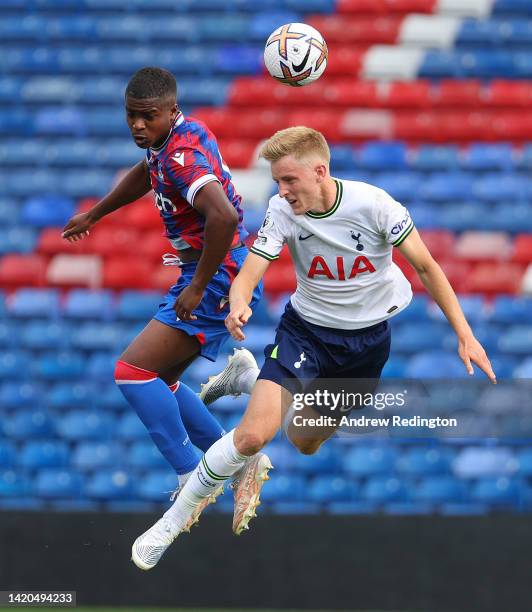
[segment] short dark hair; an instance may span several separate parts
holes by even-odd
[[[171,98],[175,100],[177,96],[177,86],[175,78],[170,72],[162,68],[156,67],[145,67],[140,69],[131,77],[126,88],[125,96],[140,99],[147,99],[151,98],[162,99]]]

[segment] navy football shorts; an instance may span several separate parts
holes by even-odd
[[[201,302],[193,312],[197,319],[193,321],[185,321],[177,320],[173,307],[177,298],[185,287],[189,285],[197,265],[197,261],[181,264],[181,275],[176,284],[171,287],[153,318],[167,325],[182,330],[189,335],[197,338],[201,346],[200,355],[211,361],[215,361],[223,344],[230,336],[225,326],[224,321],[229,311],[228,295],[230,286],[241,267],[248,253],[247,247],[242,246],[231,250],[222,263],[218,271],[208,284]],[[262,295],[262,282],[254,291],[250,307],[254,308]]]
[[[310,383],[315,379],[361,379],[361,391],[372,393],[375,389],[390,352],[391,335],[388,320],[366,328],[354,330],[339,330],[315,325],[303,320],[289,302],[286,307],[276,331],[275,342],[267,346],[264,351],[266,359],[258,378],[272,381],[282,386],[293,394],[308,391]]]

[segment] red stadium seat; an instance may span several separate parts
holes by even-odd
[[[136,229],[130,228],[108,227],[102,227],[96,226],[91,232],[89,237],[85,239],[87,243],[85,252],[97,254],[104,256],[127,255],[136,253],[140,239],[139,233]]]
[[[434,107],[442,107],[452,109],[457,108],[478,107],[481,103],[481,86],[479,81],[471,80],[464,80],[460,81],[452,80],[442,80],[434,93],[434,98],[433,103]]]
[[[228,102],[229,106],[257,107],[271,105],[273,101],[272,91],[273,87],[271,78],[267,77],[241,77],[234,80],[229,87]]]
[[[102,274],[102,259],[96,255],[86,255],[57,254],[51,259],[46,272],[46,280],[48,285],[65,288],[75,288],[79,287],[98,288],[101,286]]]
[[[448,259],[444,259],[438,262],[456,293],[462,293],[466,292],[466,281],[471,269],[471,264],[453,259],[448,256]]]
[[[300,110],[298,111],[293,111],[289,113],[287,125],[303,125],[317,130],[323,133],[326,138],[332,141],[337,141],[341,139],[341,133],[340,131],[342,118],[342,114],[336,111],[326,110]]]
[[[292,264],[283,265],[278,261],[271,264],[264,276],[264,283],[265,291],[269,294],[277,295],[284,293],[289,293],[295,291],[296,287],[296,281],[295,272]]]
[[[58,227],[49,227],[42,230],[39,236],[36,251],[44,255],[54,255],[59,253],[72,254],[82,254],[87,252],[87,238],[71,243],[61,237],[62,228]]]
[[[310,17],[306,22],[318,30],[328,43],[338,43],[347,44],[351,43],[356,45],[381,43],[382,44],[393,44],[397,42],[402,18],[397,16],[389,17],[329,15]]]
[[[491,124],[492,138],[495,140],[518,141],[526,141],[532,139],[532,118],[529,113],[524,112],[522,111],[504,111],[492,114],[492,120]]]
[[[512,261],[525,264],[532,263],[532,234],[520,234],[516,236],[514,244],[514,250],[512,258]]]
[[[379,89],[378,101],[381,106],[388,108],[429,108],[432,104],[431,84],[427,81],[415,81],[413,82],[397,82],[388,84]]]
[[[150,286],[152,289],[159,290],[162,294],[166,294],[170,287],[176,283],[181,274],[181,269],[176,266],[164,266],[160,264],[156,264],[152,269],[150,276]]]
[[[434,258],[438,260],[447,258],[454,253],[455,236],[451,231],[445,230],[421,230],[420,234],[424,242]]]
[[[120,290],[129,288],[134,289],[147,289],[152,287],[152,273],[153,267],[152,263],[145,258],[130,256],[126,257],[113,257],[105,261],[102,287]]]
[[[484,261],[508,260],[511,256],[512,250],[512,243],[509,236],[503,232],[490,232],[468,231],[460,235],[454,246],[454,255],[461,260],[473,262]]]
[[[489,295],[508,294],[516,294],[519,292],[524,271],[523,266],[513,263],[481,263],[476,266],[467,276],[464,283],[464,292],[469,293],[481,293]]]
[[[287,119],[287,114],[277,110],[260,110],[239,112],[237,117],[230,126],[233,137],[256,139],[268,138],[275,132],[289,126]]]
[[[156,207],[153,192],[149,192],[145,196],[133,203],[128,205],[120,210],[118,214],[121,216],[121,223],[122,227],[136,229],[144,231],[152,229],[162,230],[162,222],[158,211]]]
[[[532,84],[526,81],[515,81],[494,80],[487,86],[486,104],[493,107],[517,107],[530,108],[532,105]]]
[[[433,142],[438,140],[441,136],[441,127],[437,115],[432,112],[420,112],[403,111],[395,113],[393,120],[394,123],[393,136],[398,139]]]
[[[413,13],[432,13],[437,0],[337,0],[336,5],[336,12],[342,14],[361,14],[365,15],[372,14],[377,14],[388,15],[392,13],[404,14]]]
[[[0,260],[0,287],[7,289],[11,289],[25,286],[40,287],[45,285],[45,277],[47,262],[46,258],[41,255],[26,255],[10,254],[3,256]]]
[[[84,198],[78,202],[77,213],[87,212],[100,200],[97,198]],[[119,225],[121,222],[121,218],[120,213],[112,214],[107,215],[98,221],[99,226],[108,225]]]
[[[358,75],[361,70],[363,59],[366,53],[366,48],[360,47],[355,49],[352,45],[338,44],[328,44],[329,50],[329,56],[327,68],[327,74],[329,77],[334,76],[347,76]]]
[[[338,107],[376,107],[378,102],[376,82],[347,79],[338,79],[329,81],[323,93],[323,99],[327,105]]]
[[[193,116],[198,119],[204,121],[212,131],[216,134],[217,138],[233,138],[239,134],[235,134],[235,128],[238,124],[240,115],[240,111],[236,109],[220,109],[209,107],[199,107],[194,110]]]
[[[225,163],[232,169],[244,169],[253,164],[256,147],[256,143],[243,140],[224,140],[219,142],[219,148]]]
[[[173,252],[172,246],[167,238],[159,231],[150,230],[142,235],[142,239],[137,243],[136,253],[140,256],[145,257],[149,260],[160,264],[161,262],[162,255],[167,252]]]

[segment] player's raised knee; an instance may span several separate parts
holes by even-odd
[[[290,438],[292,443],[299,451],[301,453],[305,455],[311,455],[317,452],[321,445],[323,441],[304,438]]]
[[[269,441],[267,437],[257,432],[236,428],[234,436],[234,442],[238,451],[243,454],[249,456],[258,453],[267,443]]]

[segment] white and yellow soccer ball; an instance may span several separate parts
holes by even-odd
[[[323,73],[327,67],[328,51],[326,43],[322,36],[315,28],[303,23],[290,23],[277,28],[267,39],[264,52],[264,63],[271,76],[283,83],[293,86],[304,86],[316,81]]]

